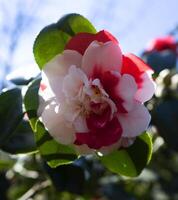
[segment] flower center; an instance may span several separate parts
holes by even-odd
[[[88,78],[82,70],[73,66],[69,69],[69,73],[64,77],[63,86],[63,93],[65,96],[65,101],[64,105],[65,109],[64,114],[66,120],[74,125],[74,127],[78,126],[80,124],[84,124],[84,122],[92,116],[99,118],[108,113],[107,115],[108,120],[112,120],[114,113],[118,111],[117,110],[115,103],[109,98],[109,96],[104,89],[99,79],[89,80]],[[83,120],[80,123],[79,120]]]
[[[83,84],[81,87],[79,92],[77,96],[78,101],[77,103],[80,108],[80,110],[79,114],[85,116],[83,117],[87,117],[92,114],[102,115],[108,107],[111,107],[111,113],[113,116],[113,113],[117,111],[117,109],[114,103],[109,97],[109,96],[105,91],[102,86],[99,80],[100,79],[96,79],[92,81],[89,81],[89,84]]]

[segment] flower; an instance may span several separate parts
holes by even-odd
[[[135,138],[148,128],[150,120],[150,115],[143,103],[151,98],[155,90],[155,85],[150,74],[154,72],[143,61],[133,54],[129,54],[123,55],[117,40],[111,34],[106,31],[101,31],[96,34],[84,33],[80,33],[74,36],[67,44],[65,49],[62,54],[57,55],[44,66],[42,76],[42,86],[40,90],[40,94],[44,100],[40,102],[38,113],[46,128],[54,139],[63,144],[71,144],[82,154],[90,153],[96,151],[106,153],[121,147],[127,147],[133,143]]]
[[[150,42],[148,45],[147,50],[146,48],[146,52],[158,51],[159,52],[166,50],[169,50],[175,53],[176,53],[177,46],[176,39],[171,35],[167,35],[169,36],[160,37],[156,38],[151,41]]]
[[[147,48],[145,50],[142,55],[142,59],[149,65],[154,69],[155,75],[160,73],[162,70],[167,69],[172,69],[176,67],[177,57],[178,56],[177,51],[177,45],[175,37],[171,35],[167,35],[169,36],[159,37],[154,39],[149,43]]]

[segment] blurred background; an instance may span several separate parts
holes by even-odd
[[[178,22],[178,0],[152,0],[148,1],[144,0],[128,0],[124,1],[118,0],[104,0],[100,1],[92,0],[79,0],[75,1],[69,0],[62,1],[58,0],[11,0],[13,1],[0,0],[0,86],[1,90],[14,84],[26,84],[39,73],[38,68],[34,60],[32,50],[34,40],[41,29],[45,26],[55,22],[64,14],[73,13],[79,13],[89,19],[98,30],[106,29],[110,32],[119,40],[121,47],[124,52],[131,52],[142,57],[145,61],[154,68],[155,72],[154,78],[158,85],[154,98],[146,104],[152,115],[152,121],[150,127],[150,131],[153,135],[154,145],[154,153],[152,161],[149,165],[138,178],[130,179],[113,174],[105,170],[102,165],[90,157],[82,158],[74,164],[67,167],[59,167],[54,170],[50,168],[37,156],[14,155],[14,144],[18,145],[14,136],[8,144],[0,145],[0,186],[0,200],[32,199],[39,200],[47,199],[54,200],[68,200],[72,199],[77,200],[153,200],[178,200],[178,91],[177,55]],[[31,131],[29,125],[26,124],[16,130],[16,135],[28,144],[33,143],[33,136],[28,136]],[[29,133],[22,137],[18,133]]]
[[[144,50],[146,44],[152,39],[159,36],[163,36],[174,30],[177,25],[178,16],[177,7],[177,0],[160,0],[156,1],[152,0],[148,1],[144,0],[128,0],[124,1],[118,0],[102,0],[99,4],[94,0],[79,0],[75,3],[70,0],[61,1],[57,0],[43,0],[43,3],[39,0],[14,0],[12,1],[0,0],[0,36],[1,40],[0,47],[0,76],[4,76],[12,70],[20,68],[24,71],[26,76],[34,75],[38,69],[33,58],[32,49],[33,43],[37,35],[42,28],[47,25],[55,22],[63,15],[69,13],[78,13],[83,15],[91,21],[98,30],[102,30],[104,29],[108,30],[117,37],[124,52],[131,52],[138,54]]]

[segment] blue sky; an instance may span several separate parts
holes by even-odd
[[[8,1],[4,0],[0,0],[0,35],[1,39],[0,48],[0,62],[2,66],[4,62],[9,63],[13,69],[21,68],[28,75],[32,72],[36,73],[37,68],[33,58],[32,49],[34,40],[39,31],[45,26],[58,20],[64,14],[73,12],[82,14],[90,20],[95,26],[99,30],[105,29],[108,30],[117,37],[124,52],[131,52],[139,55],[139,54],[143,49],[148,41],[154,37],[166,35],[171,30],[178,24],[178,11],[177,13],[178,4],[178,0],[124,0],[102,0],[98,1],[94,0],[64,0],[66,1],[58,0],[25,0],[27,1],[19,0]],[[15,18],[20,10],[21,14],[20,17],[28,18],[27,26],[22,27],[19,31],[19,39],[13,54],[9,59],[8,50],[10,43],[10,34],[15,22]],[[0,75],[3,75],[3,67],[1,67],[0,70]]]

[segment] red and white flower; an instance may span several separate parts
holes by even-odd
[[[96,34],[80,33],[73,37],[68,43],[63,53],[56,56],[44,66],[43,70],[42,79],[43,86],[40,93],[44,100],[40,104],[39,111],[41,119],[49,133],[58,141],[63,144],[73,144],[80,153],[89,153],[96,150],[104,153],[120,147],[126,147],[133,143],[135,137],[142,133],[148,127],[150,120],[150,115],[143,103],[151,98],[155,90],[155,86],[150,74],[154,72],[140,59],[132,54],[123,55],[120,48],[117,40],[109,33],[105,31],[101,31]]]

